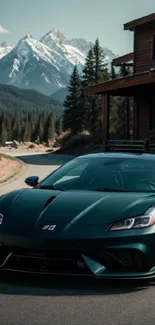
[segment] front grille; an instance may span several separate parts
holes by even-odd
[[[21,251],[14,252],[10,258],[5,265],[6,269],[18,270],[30,272],[38,272],[58,274],[74,274],[83,275],[91,273],[87,266],[81,257],[80,253],[68,253],[64,251],[53,251],[44,252],[23,250],[19,250]]]
[[[106,266],[109,271],[121,271],[126,272],[124,271],[129,271],[129,269],[133,271],[144,271],[145,269],[145,265],[144,260],[140,254],[137,251],[133,250],[115,250],[117,251],[112,251],[98,252],[97,254],[101,262]]]

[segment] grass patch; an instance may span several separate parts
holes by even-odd
[[[0,185],[3,185],[5,183],[18,175],[22,169],[23,165],[17,158],[8,156],[9,155],[1,154],[0,152]]]

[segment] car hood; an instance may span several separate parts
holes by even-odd
[[[4,231],[10,234],[31,235],[35,232],[39,233],[43,232],[43,228],[48,225],[56,225],[55,231],[49,233],[55,236],[62,233],[64,237],[66,234],[73,233],[80,229],[81,233],[89,226],[92,230],[92,225],[97,226],[104,226],[105,230],[113,222],[122,218],[132,217],[144,213],[150,206],[155,205],[155,195],[144,193],[97,192],[91,191],[66,191],[62,192],[53,190],[37,189],[23,189],[11,192],[3,196],[0,200],[0,212],[5,216],[0,231]]]

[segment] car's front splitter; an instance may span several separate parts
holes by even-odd
[[[82,255],[83,258],[85,262],[96,278],[118,279],[138,279],[155,278],[155,266],[154,266],[145,272],[141,272],[130,270],[120,271],[116,271],[118,272],[111,270],[109,271],[106,267],[106,266],[100,263],[95,261],[86,255]]]
[[[147,279],[150,280],[155,278],[155,267],[153,267],[150,271],[145,273],[145,272],[128,273],[113,273],[115,272],[101,274],[97,275],[98,274],[84,274],[62,273],[52,272],[36,271],[32,271],[16,269],[10,269],[4,268],[0,269],[0,273],[2,271],[6,272],[26,274],[47,275],[56,276],[60,276],[79,277],[86,277],[98,279],[106,279],[111,280],[109,279],[116,280],[118,279],[123,280],[143,280]]]
[[[0,266],[0,270],[15,272],[32,274],[36,274],[66,276],[80,276],[93,277],[97,279],[150,279],[155,278],[155,265],[151,268],[144,271],[140,271],[127,268],[115,270],[116,269],[109,269],[106,264],[104,264],[98,261],[93,257],[91,257],[85,254],[80,254],[74,258],[74,253],[73,251],[70,257],[64,253],[64,256],[45,257],[45,256],[40,257],[39,255],[29,254],[28,256],[21,254],[15,254],[11,251],[5,258]]]

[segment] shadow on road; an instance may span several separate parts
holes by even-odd
[[[0,294],[15,295],[41,296],[71,296],[104,295],[102,296],[111,295],[115,295],[136,292],[144,290],[149,289],[149,284],[145,281],[122,281],[106,280],[84,279],[65,277],[52,277],[46,276],[46,278],[42,276],[14,275],[9,276],[5,274],[6,275],[2,275],[0,285]],[[153,285],[153,283],[150,284]]]
[[[75,156],[59,155],[52,154],[46,153],[48,154],[29,155],[18,156],[16,157],[24,162],[24,163],[32,165],[43,165],[47,166],[48,165],[50,166],[61,165],[73,159],[74,157]]]

